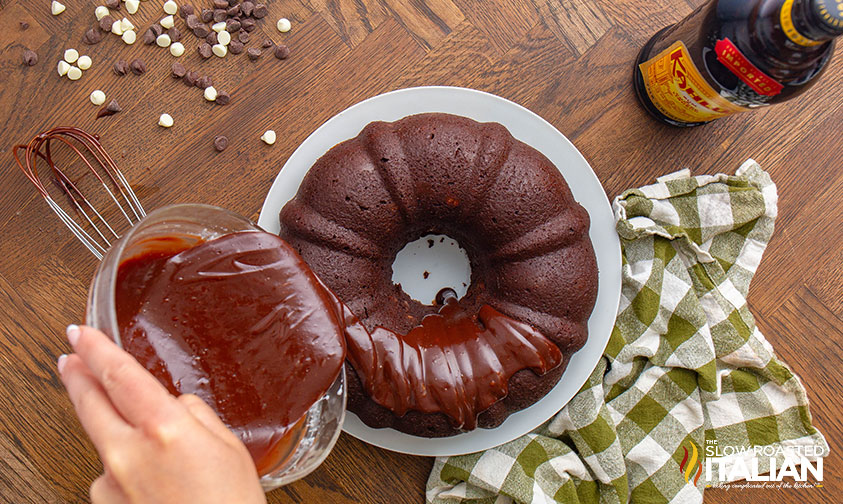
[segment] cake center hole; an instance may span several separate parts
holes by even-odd
[[[471,272],[470,262],[466,251],[460,247],[456,240],[444,235],[427,235],[406,245],[397,255],[392,266],[392,282],[401,286],[402,290],[415,300],[425,305],[433,305],[438,292],[445,288],[452,288],[456,293],[458,298],[462,298],[466,293],[470,284]]]

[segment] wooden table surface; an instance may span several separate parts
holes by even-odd
[[[840,450],[843,319],[843,127],[843,51],[838,51],[824,77],[809,93],[791,102],[690,130],[668,128],[649,119],[637,104],[630,83],[632,63],[641,45],[658,29],[687,15],[702,0],[269,0],[269,16],[260,23],[250,46],[265,37],[288,44],[293,54],[284,62],[267,55],[252,63],[244,54],[202,61],[196,53],[192,33],[184,36],[188,53],[180,60],[190,69],[213,76],[218,89],[230,91],[234,99],[226,108],[204,102],[198,89],[190,89],[169,77],[172,58],[165,50],[137,43],[129,47],[110,34],[97,46],[83,46],[81,36],[93,22],[94,0],[64,0],[68,11],[56,17],[49,14],[49,0],[0,0],[0,199],[0,502],[78,502],[86,500],[88,487],[102,467],[79,424],[55,372],[55,358],[69,350],[62,333],[68,323],[82,321],[87,287],[98,263],[62,226],[13,164],[11,146],[55,125],[76,125],[100,134],[148,210],[176,201],[216,204],[255,218],[270,184],[287,157],[313,130],[336,113],[365,98],[399,88],[422,85],[457,85],[488,91],[522,104],[548,120],[576,144],[591,164],[611,198],[627,188],[649,183],[657,176],[686,166],[696,173],[732,172],[750,156],[770,172],[779,189],[779,217],[775,234],[753,284],[748,300],[760,327],[779,354],[801,376],[810,396],[815,423],[832,444],[832,454],[825,462],[825,487],[807,494],[799,490],[706,491],[706,502],[838,502],[843,488]],[[269,494],[269,502],[420,503],[432,459],[394,454],[343,435],[323,466],[303,480]],[[77,83],[58,77],[54,68],[67,46],[92,56],[94,65]],[[96,121],[88,94],[99,87],[122,104],[122,113]],[[115,77],[110,68],[117,59],[144,58],[150,70],[142,76]],[[161,15],[162,0],[149,0],[132,19],[142,30]],[[37,51],[41,60],[31,68],[20,64],[25,46]],[[212,139],[226,133],[232,144],[223,154],[213,151]],[[278,142],[271,148],[258,140],[268,127],[278,131]],[[275,21],[284,15],[294,22],[290,34],[276,32]],[[175,126],[165,130],[155,124],[163,111],[175,117]],[[31,24],[21,32],[19,21]]]

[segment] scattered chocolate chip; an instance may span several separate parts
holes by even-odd
[[[222,135],[219,135],[214,138],[213,144],[215,149],[219,152],[223,151],[229,146],[229,141],[227,137]]]
[[[264,17],[268,14],[268,10],[265,4],[256,4],[254,8],[253,14],[253,18],[260,19]]]
[[[244,44],[238,40],[234,39],[236,40],[231,40],[228,46],[228,50],[233,54],[241,54],[244,50]]]
[[[253,31],[256,27],[256,23],[253,19],[249,18],[248,18],[241,20],[241,25],[242,29],[248,32],[249,32]]]
[[[113,66],[113,71],[116,75],[121,76],[126,75],[129,70],[129,66],[127,62],[123,60],[118,60]]]
[[[215,101],[216,104],[221,105],[226,105],[231,102],[231,97],[229,93],[224,91],[220,91],[217,95]]]
[[[112,10],[119,10],[120,8],[120,0],[105,0],[105,6]]]
[[[171,42],[178,42],[182,39],[182,35],[180,31],[175,27],[168,29],[167,33],[169,36],[171,40]]]
[[[202,76],[197,80],[195,84],[197,88],[204,89],[213,86],[213,79],[209,76]]]
[[[150,28],[145,31],[143,37],[143,43],[146,45],[151,45],[155,43],[156,41],[156,36],[152,29]]]
[[[111,100],[108,104],[98,111],[96,118],[98,119],[106,116],[110,116],[122,111],[122,107],[118,103],[116,100]]]
[[[183,78],[186,74],[185,66],[178,62],[174,62],[172,66],[172,76],[178,79]]]
[[[20,29],[21,30],[27,30],[30,26],[28,22],[22,21],[19,23]]]
[[[200,24],[200,25],[196,27],[193,31],[194,35],[198,38],[204,38],[212,31],[204,24]]]
[[[201,21],[205,23],[208,23],[212,21],[214,12],[212,9],[202,9],[200,17]]]
[[[250,41],[250,37],[249,33],[244,30],[241,29],[238,33],[237,37],[240,42],[244,44],[246,44]]]
[[[189,4],[183,4],[180,8],[180,16],[184,19],[185,19],[189,16],[194,14],[195,11],[193,6]]]
[[[193,30],[200,24],[200,20],[195,14],[191,14],[186,17],[185,22],[188,29]]]
[[[281,60],[287,59],[290,55],[290,51],[288,47],[284,44],[280,44],[275,47],[274,53],[275,57]]]
[[[112,26],[115,21],[110,15],[105,15],[99,22],[100,30],[108,32],[111,31]]]
[[[260,49],[256,48],[250,48],[247,50],[247,54],[250,60],[254,61],[258,59],[261,56],[262,52]]]
[[[144,61],[140,58],[136,58],[131,62],[130,67],[132,73],[139,76],[146,72],[147,68]]]
[[[262,47],[264,48],[268,48],[273,46],[273,42],[269,39],[264,39],[262,42]]]
[[[241,23],[241,22],[236,19],[229,19],[226,24],[226,31],[231,32],[229,33],[234,33],[241,29],[242,24]]]
[[[198,79],[199,78],[197,73],[193,71],[188,71],[183,78],[183,81],[187,86],[191,87],[195,86],[196,83]]]
[[[91,28],[87,30],[83,38],[83,42],[86,44],[91,45],[99,43],[101,41],[103,36],[101,31],[95,28]]]
[[[213,0],[213,2],[212,3],[215,9],[226,9],[229,7],[228,2],[227,0]]]
[[[241,6],[239,5],[233,5],[227,9],[227,15],[230,17],[235,17],[241,14]]]
[[[212,32],[208,34],[205,38],[205,40],[208,44],[212,46],[218,43],[218,37],[217,33],[212,31]]]
[[[213,21],[216,22],[221,22],[226,20],[227,16],[227,14],[225,9],[215,9],[213,15]]]
[[[23,53],[23,63],[27,66],[34,66],[38,61],[38,55],[33,50],[26,48]]]
[[[241,4],[241,12],[244,16],[249,17],[251,17],[254,11],[254,3],[249,1],[246,1]]]
[[[210,58],[213,54],[211,45],[206,42],[202,42],[198,47],[198,52],[202,58],[206,59]]]
[[[160,24],[156,23],[150,26],[151,31],[152,30],[156,37],[160,36],[164,31],[163,27]]]

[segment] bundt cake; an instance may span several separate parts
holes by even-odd
[[[535,403],[558,382],[570,358],[587,340],[587,323],[597,296],[597,263],[588,235],[589,215],[575,200],[559,171],[544,155],[516,139],[501,125],[440,113],[412,115],[392,123],[372,122],[358,136],[334,146],[311,167],[294,198],[280,212],[280,236],[292,246],[342,302],[347,326],[349,409],[372,427],[391,427],[410,434],[428,437],[448,436],[477,427],[496,427],[511,413]],[[416,302],[391,280],[394,257],[409,242],[430,234],[444,234],[456,239],[469,255],[472,281],[463,299],[448,298],[438,307]]]

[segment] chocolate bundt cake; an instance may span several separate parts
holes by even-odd
[[[356,137],[333,147],[310,168],[296,195],[280,212],[281,234],[345,305],[348,350],[349,408],[371,427],[391,427],[410,434],[428,437],[449,436],[478,426],[488,428],[499,425],[510,413],[525,408],[544,396],[559,380],[571,355],[587,341],[587,323],[598,293],[596,260],[588,235],[589,215],[574,199],[562,175],[544,155],[512,137],[504,126],[441,113],[412,115],[392,123],[372,122]],[[391,280],[394,257],[409,242],[430,234],[444,234],[456,239],[467,252],[471,267],[471,285],[463,299],[450,298],[440,306],[425,305],[412,299]]]

